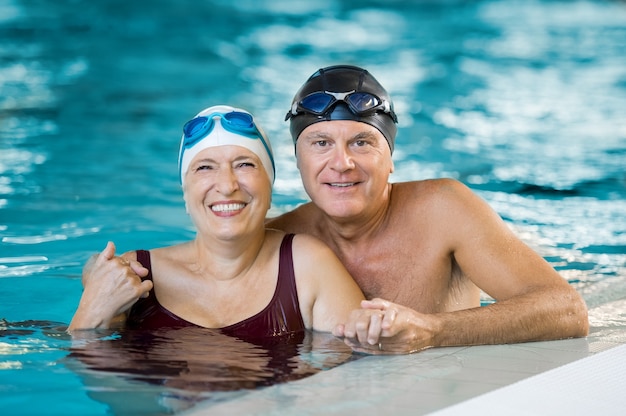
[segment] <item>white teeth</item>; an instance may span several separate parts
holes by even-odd
[[[347,187],[352,186],[355,184],[353,183],[331,183],[330,185],[334,187]]]
[[[212,211],[217,212],[235,211],[243,209],[246,205],[242,203],[232,203],[230,204],[220,204],[211,206]]]

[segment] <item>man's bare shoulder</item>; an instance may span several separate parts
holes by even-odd
[[[443,201],[449,201],[453,199],[463,199],[469,197],[471,192],[467,186],[457,180],[448,178],[437,178],[424,180],[392,183],[392,204],[410,205],[423,204],[430,202]]]
[[[420,235],[428,230],[438,236],[437,239],[444,242],[443,236],[456,235],[460,225],[467,222],[471,218],[484,218],[484,214],[491,211],[490,207],[468,187],[456,179],[436,179],[397,183],[393,184],[390,206],[387,223],[391,230],[404,229],[415,227],[421,231],[415,235]]]
[[[314,225],[321,214],[318,209],[311,203],[306,203],[296,208],[277,217],[266,219],[266,227],[281,230],[288,233],[304,233],[313,234]]]
[[[501,236],[508,235],[506,226],[495,210],[482,198],[466,185],[457,180],[448,178],[412,182],[400,183],[392,190],[392,213],[390,217],[396,219],[391,223],[397,226],[398,223],[408,227],[413,226],[427,229],[443,243],[456,247],[465,246],[468,241],[474,241],[476,236],[487,231]]]

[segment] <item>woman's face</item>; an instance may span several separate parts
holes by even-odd
[[[190,164],[185,177],[185,184],[183,188],[185,202],[189,213],[199,233],[215,236],[224,239],[229,239],[263,229],[267,212],[270,208],[272,188],[267,174],[258,156],[246,148],[234,145],[208,147],[196,155]]]

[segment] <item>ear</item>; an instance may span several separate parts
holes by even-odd
[[[394,172],[395,168],[394,162],[395,161],[391,160],[390,173],[390,174]]]

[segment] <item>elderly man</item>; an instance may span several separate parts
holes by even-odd
[[[539,255],[521,241],[486,203],[460,182],[449,179],[422,180],[403,183],[388,183],[394,167],[392,159],[397,120],[389,94],[369,72],[359,67],[340,65],[320,69],[307,80],[296,94],[287,116],[295,145],[297,162],[305,189],[312,201],[267,222],[267,226],[294,233],[308,233],[327,243],[342,261],[368,298],[345,324],[333,331],[355,350],[371,353],[403,353],[441,346],[511,343],[585,336],[588,332],[587,308],[581,296]],[[496,300],[492,305],[480,307],[480,289]]]

